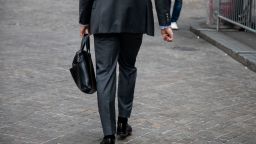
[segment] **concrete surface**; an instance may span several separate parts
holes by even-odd
[[[133,135],[124,141],[117,140],[117,144],[232,144],[254,144],[256,132],[256,74],[228,56],[223,52],[205,41],[196,37],[189,29],[190,22],[195,19],[203,19],[206,13],[204,1],[186,1],[179,23],[180,30],[175,32],[175,41],[171,43],[164,43],[159,35],[160,30],[156,29],[156,37],[145,36],[143,45],[137,59],[138,75],[133,113],[130,122],[134,130]],[[78,0],[63,0],[59,1],[45,0],[38,1],[32,0],[0,0],[0,128],[0,144],[96,144],[100,142],[102,134],[97,107],[96,94],[86,95],[80,92],[76,87],[70,75],[69,70],[75,52],[78,48],[80,43],[78,32]]]
[[[196,21],[192,23],[190,30],[200,37],[206,40],[212,44],[216,46],[225,52],[233,58],[241,63],[253,71],[256,72],[256,34],[254,33],[242,31],[238,31],[237,29],[224,28],[220,29],[217,33],[216,28],[209,28],[206,24],[205,26],[204,21]]]

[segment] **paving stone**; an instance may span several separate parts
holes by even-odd
[[[29,140],[29,139],[18,137],[12,135],[0,134],[0,144],[35,144],[37,143]]]
[[[19,137],[26,139],[33,142],[41,143],[50,139],[57,137],[62,134],[62,133],[51,130],[45,129],[35,128],[37,127],[26,126],[15,124],[7,126],[6,127],[2,127],[0,130],[0,134],[8,135],[12,136]]]
[[[13,108],[15,107],[10,107],[10,105],[7,106],[3,104],[1,104],[0,109],[0,127],[3,127],[9,124],[12,124],[24,119],[25,119],[30,115],[35,112],[34,111],[34,110],[29,108],[27,109],[17,109],[17,107]]]
[[[47,144],[69,144],[73,143],[78,144],[87,144],[100,143],[101,139],[101,135],[98,134],[100,133],[94,133],[91,131],[89,131],[86,129],[82,130],[79,130],[68,134],[57,138],[49,141],[44,143]]]
[[[192,0],[184,2],[184,7],[179,24],[180,30],[175,31],[175,40],[171,43],[163,42],[160,35],[157,21],[155,21],[156,29],[155,37],[144,36],[144,40],[137,59],[138,77],[136,85],[134,107],[129,123],[133,126],[133,134],[125,140],[117,140],[116,144],[243,144],[255,144],[256,92],[256,75],[215,47],[203,40],[199,39],[188,30],[191,20],[205,18],[205,1],[199,0]],[[70,0],[55,1],[47,0],[42,1],[26,0],[0,0],[0,68],[0,144],[92,144],[99,143],[103,136],[98,111],[96,94],[86,95],[79,91],[72,79],[69,70],[75,51],[79,49],[80,43],[78,32],[78,1]],[[92,55],[94,55],[93,38],[92,38]]]

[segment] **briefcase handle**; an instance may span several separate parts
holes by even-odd
[[[86,50],[89,54],[90,52],[90,37],[87,33],[86,35],[84,35],[81,42],[81,46],[80,50],[83,51],[85,46],[86,46]]]

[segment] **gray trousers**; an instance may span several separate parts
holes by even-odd
[[[135,83],[136,81],[137,70],[135,66],[136,58],[142,42],[142,34],[95,34],[94,37],[95,48],[96,64],[97,95],[99,112],[103,129],[104,135],[112,135],[116,133],[116,123],[115,106],[116,84],[116,70],[117,62],[119,65],[118,91],[117,93],[118,103],[118,116],[129,118],[131,113],[133,103]]]

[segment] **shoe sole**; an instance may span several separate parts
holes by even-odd
[[[132,132],[127,132],[127,134],[124,134],[120,133],[116,135],[120,138],[118,139],[121,139],[122,140],[131,135],[132,135]]]

